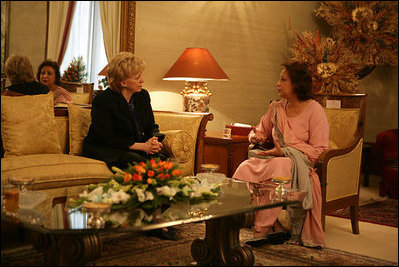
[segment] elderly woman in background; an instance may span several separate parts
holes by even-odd
[[[287,208],[291,224],[290,243],[300,244],[310,247],[325,247],[324,233],[321,222],[321,189],[318,176],[315,171],[314,164],[322,152],[328,148],[329,140],[329,125],[324,110],[318,102],[312,99],[312,78],[305,65],[297,62],[289,62],[284,64],[277,85],[278,94],[282,99],[271,103],[266,113],[261,119],[259,123],[249,135],[249,141],[254,144],[262,145],[267,141],[273,141],[275,147],[268,150],[260,151],[252,157],[240,164],[232,178],[247,181],[250,189],[266,187],[273,188],[277,186],[271,181],[271,177],[287,177],[292,179],[291,188],[305,190],[306,194],[300,206]],[[257,211],[255,215],[254,232],[255,242],[260,238],[268,238],[273,232],[290,234],[279,222],[278,217],[282,207],[270,209]]]
[[[28,57],[20,54],[12,54],[7,58],[5,65],[5,74],[12,84],[9,86],[4,88],[4,89],[21,94],[26,95],[48,94],[49,88],[47,86],[35,81],[32,65]]]
[[[60,81],[61,76],[59,66],[57,62],[49,60],[44,60],[39,66],[37,72],[37,80],[41,83],[47,86],[54,94],[54,105],[61,103],[71,103],[73,102],[69,92],[65,89],[60,86],[61,82]]]

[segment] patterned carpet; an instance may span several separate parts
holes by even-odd
[[[104,245],[101,259],[95,262],[90,263],[91,266],[184,266],[191,265],[193,261],[190,250],[192,241],[197,238],[203,238],[205,233],[205,223],[193,223],[174,227],[178,230],[179,240],[175,241],[160,240],[156,237],[145,236],[140,234],[130,235],[120,235],[117,239],[113,238],[109,235],[101,235]],[[323,266],[329,265],[342,266],[397,266],[397,263],[329,248],[325,248],[321,250],[286,244],[276,245],[266,243],[258,247],[252,247],[255,258],[255,266],[310,266],[314,265]],[[28,265],[37,266],[43,265],[43,255],[34,250],[29,244],[11,249],[6,249],[2,248],[1,255],[1,266],[26,266]],[[244,246],[244,242],[252,237],[252,231],[248,229],[241,229],[240,234],[240,240]]]
[[[387,199],[385,200],[364,205],[359,207],[359,220],[362,221],[367,222],[394,227],[398,227],[398,199]],[[328,214],[329,215],[338,217],[343,218],[350,218],[350,212],[349,208],[345,208]]]

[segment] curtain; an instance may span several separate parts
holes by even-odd
[[[48,28],[47,51],[46,59],[56,60],[60,66],[66,49],[71,24],[75,5],[75,1],[49,1],[49,11]]]
[[[106,53],[108,61],[116,54],[119,52],[120,46],[120,31],[121,9],[121,1],[100,1],[100,10],[101,22],[103,31],[104,43]]]

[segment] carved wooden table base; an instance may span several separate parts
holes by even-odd
[[[51,266],[83,265],[90,261],[100,258],[102,249],[102,244],[99,238],[98,234],[84,234],[78,235],[58,234],[50,235],[32,231],[31,234],[31,243],[36,249],[45,253],[45,261],[46,265]]]
[[[223,265],[239,265],[252,266],[254,263],[254,256],[250,248],[245,246],[245,247],[240,246],[239,233],[240,228],[252,226],[254,219],[254,213],[248,213],[244,214],[238,214],[214,219],[206,221],[206,232],[205,239],[197,239],[193,241],[191,248],[192,257],[196,261],[198,265],[214,265],[218,266]]]

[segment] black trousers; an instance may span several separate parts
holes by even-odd
[[[156,158],[160,158],[161,160],[165,160],[170,156],[162,152],[155,154],[147,154],[142,151],[125,149],[121,149],[106,147],[84,143],[83,148],[82,155],[86,157],[104,161],[111,170],[113,166],[123,169],[127,168],[128,163],[133,164],[133,162],[139,163],[143,161],[144,162],[149,159]]]

